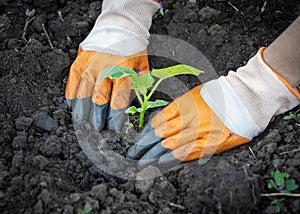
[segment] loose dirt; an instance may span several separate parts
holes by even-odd
[[[31,0],[0,1],[0,176],[0,213],[77,213],[80,209],[91,210],[91,213],[257,213],[276,213],[275,208],[270,205],[271,198],[261,197],[261,193],[274,192],[266,188],[271,174],[276,168],[288,173],[300,185],[300,119],[283,120],[283,114],[275,117],[265,132],[248,144],[212,157],[206,164],[202,165],[197,161],[182,164],[172,171],[159,177],[142,182],[130,181],[111,176],[95,166],[86,156],[79,145],[75,133],[70,114],[63,97],[68,71],[76,56],[79,43],[87,36],[101,10],[101,1],[61,0],[53,1]],[[151,33],[167,35],[184,40],[200,50],[210,61],[219,75],[224,75],[230,70],[234,70],[245,63],[262,46],[268,46],[300,13],[300,5],[298,1],[255,1],[210,1],[164,0],[165,16],[157,17],[153,22]],[[279,198],[284,204],[281,213],[300,213],[300,198]],[[26,18],[25,13],[26,9],[35,9],[35,18],[28,26],[25,37],[27,42],[21,38]],[[175,63],[163,58],[150,57],[151,67],[161,68]],[[184,76],[180,78],[192,87],[200,83],[190,77]],[[50,48],[47,38],[42,28],[43,23],[55,49]],[[111,139],[110,145],[121,140],[106,133],[106,138]],[[119,144],[115,147],[122,151]]]

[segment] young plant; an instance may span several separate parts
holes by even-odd
[[[296,112],[295,113],[293,112],[289,112],[289,115],[284,116],[283,118],[284,120],[288,120],[300,118],[300,114]]]
[[[30,10],[30,9],[27,8],[25,12],[26,18],[26,19],[22,35],[22,39],[27,43],[31,42],[30,41],[30,38],[28,41],[26,38],[27,30],[29,26],[29,25],[35,18],[34,13],[35,15],[35,9]]]
[[[283,206],[283,204],[277,200],[275,199],[273,200],[272,200],[270,204],[274,206],[276,210],[276,211],[278,214]]]
[[[76,213],[81,214],[92,214],[92,212],[90,210],[86,209],[78,209],[78,212]]]
[[[153,15],[152,19],[155,20],[157,18],[159,17],[157,16],[162,16],[163,17],[167,11],[167,9],[165,12],[163,5],[163,3],[161,2],[159,2],[159,6],[160,6],[158,11]]]
[[[295,190],[299,187],[298,186],[295,182],[296,181],[292,179],[288,180],[285,179],[289,177],[290,176],[286,173],[282,173],[278,170],[275,170],[277,171],[271,173],[273,178],[274,179],[269,180],[268,187],[270,189],[275,189],[280,192],[283,193],[291,193],[291,191]]]
[[[139,124],[139,128],[142,128],[144,123],[144,116],[147,109],[158,107],[165,106],[169,103],[166,101],[158,99],[154,101],[149,101],[151,97],[161,82],[166,79],[177,75],[186,74],[190,74],[198,76],[202,71],[186,65],[180,64],[181,65],[172,66],[167,68],[159,69],[154,69],[150,72],[148,72],[141,76],[137,74],[134,70],[125,67],[119,66],[113,66],[109,67],[104,71],[99,80],[100,81],[106,78],[116,79],[121,78],[128,76],[132,79],[132,84],[131,89],[133,89],[137,97],[141,107],[132,106],[128,108],[125,112],[132,115],[136,113],[140,113]],[[158,78],[158,80],[153,87],[154,80],[153,76]],[[153,88],[147,93],[151,87]]]
[[[295,190],[299,187],[298,186],[293,179],[288,180],[286,179],[290,176],[288,174],[284,172],[282,173],[278,170],[274,171],[276,172],[271,172],[273,179],[269,180],[268,184],[268,188],[271,189],[275,189],[280,192],[282,193],[286,193],[291,194],[291,191]],[[283,207],[283,203],[275,199],[271,201],[271,205],[273,205],[278,213],[279,213],[282,207]]]
[[[125,127],[125,133],[127,134],[129,130],[133,128],[134,126],[134,124],[129,121],[129,119],[124,123]]]

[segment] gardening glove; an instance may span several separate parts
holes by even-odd
[[[149,33],[148,30],[150,28],[153,15],[159,7],[159,4],[149,0],[135,1],[137,0],[103,0],[102,13],[98,18],[94,27],[86,39],[80,45],[77,58],[71,67],[66,88],[65,95],[68,106],[72,108],[74,122],[87,121],[97,130],[102,130],[106,125],[109,130],[120,131],[126,116],[124,112],[129,103],[131,80],[125,77],[117,80],[106,79],[100,82],[99,79],[103,71],[110,66],[124,66],[143,73],[149,71],[148,61],[146,48],[148,44]]]
[[[141,133],[139,142],[129,149],[128,156],[133,159],[139,159],[139,167],[143,167],[157,161],[158,166],[172,166],[183,161],[189,161],[225,151],[250,141],[265,129],[273,116],[287,111],[299,104],[300,94],[288,84],[285,80],[272,70],[263,60],[263,47],[259,52],[244,66],[239,68],[236,72],[230,71],[228,76],[220,78],[198,86],[188,92],[175,100],[161,111],[154,116],[150,122]]]

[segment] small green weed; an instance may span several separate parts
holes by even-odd
[[[296,112],[289,112],[289,115],[284,116],[283,119],[285,120],[289,120],[296,119],[300,118],[300,114]]]
[[[270,179],[268,183],[268,188],[270,189],[274,189],[280,192],[280,193],[284,193],[291,194],[291,191],[297,190],[298,186],[293,179],[286,179],[289,177],[288,173],[282,172],[278,171],[280,170],[275,170],[277,171],[271,173],[273,179]],[[275,199],[271,201],[271,205],[273,205],[278,213],[281,209],[283,207],[283,203]]]
[[[275,208],[277,213],[278,211],[278,214],[283,206],[283,204],[277,200],[276,199],[271,201],[271,206],[272,204]]]
[[[93,213],[89,210],[85,209],[78,209],[78,212],[76,213],[81,214],[91,214]]]
[[[268,187],[270,189],[275,189],[280,192],[283,193],[291,193],[291,191],[295,190],[299,187],[298,186],[295,182],[295,180],[291,179],[290,180],[286,180],[289,176],[288,174],[284,172],[282,174],[279,170],[275,170],[277,171],[271,173],[273,178],[274,179],[269,180]]]

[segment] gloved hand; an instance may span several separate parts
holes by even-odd
[[[119,79],[106,79],[100,82],[97,82],[104,70],[108,67],[117,65],[127,67],[139,72],[145,72],[149,71],[147,55],[146,51],[130,56],[117,56],[101,52],[87,51],[82,51],[80,49],[77,57],[71,68],[66,89],[66,96],[68,104],[71,108],[73,105],[73,118],[75,122],[79,122],[83,120],[88,121],[92,124],[95,129],[102,130],[106,124],[108,129],[116,131],[120,131],[122,127],[124,119],[124,110],[128,107],[129,102],[131,82],[130,78],[126,77]]]
[[[196,87],[182,96],[176,99],[161,111],[154,116],[151,121],[144,129],[137,144],[130,148],[128,152],[128,157],[135,159],[139,159],[139,167],[143,167],[157,161],[158,166],[172,166],[182,161],[189,161],[228,150],[237,146],[248,142],[266,128],[273,115],[279,114],[291,109],[299,104],[300,95],[291,86],[268,67],[264,61],[262,54],[264,49],[262,48],[246,65],[238,69],[237,72],[229,72],[228,76],[217,79]]]
[[[159,7],[159,4],[149,0],[138,1],[134,0],[103,0],[102,13],[98,18],[94,27],[89,35],[80,45],[77,58],[71,67],[66,88],[65,95],[68,106],[73,108],[73,122],[88,121],[96,130],[101,130],[105,127],[115,131],[120,131],[122,127],[125,117],[124,112],[129,103],[131,81],[127,77],[115,80],[106,79],[100,82],[98,81],[103,71],[110,66],[122,66],[130,68],[139,72],[148,72],[149,68],[146,48],[148,44],[149,35],[148,30],[150,28],[153,15]]]

